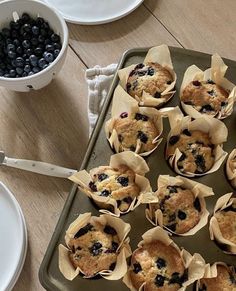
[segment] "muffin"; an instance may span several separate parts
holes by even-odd
[[[157,63],[149,62],[145,64],[141,63],[136,65],[134,69],[130,72],[127,80],[126,89],[128,93],[133,97],[141,101],[142,101],[143,92],[147,93],[154,98],[162,98],[161,93],[166,90],[168,86],[172,83],[174,79],[169,70]]]
[[[167,246],[160,241],[152,241],[152,242],[145,244],[140,248],[134,251],[131,259],[131,263],[130,276],[132,283],[136,290],[137,290],[142,286],[144,282],[146,283],[144,289],[145,291],[164,290],[169,290],[173,291],[175,290],[179,290],[183,282],[187,280],[187,274],[185,271],[183,260],[177,250],[172,246]]]
[[[229,180],[233,188],[236,188],[236,149],[233,149],[233,150],[228,157],[226,164],[226,171],[227,177]]]
[[[181,156],[177,163],[178,169],[182,172],[186,172],[198,174],[203,174],[211,169],[215,161],[214,146],[212,143],[208,133],[203,132],[199,130],[192,130],[184,129],[180,134],[171,136],[169,139],[166,152],[168,157],[173,156],[177,148],[181,152]]]
[[[217,267],[217,276],[212,278],[203,278],[199,280],[199,284],[198,291],[217,291],[215,290],[235,291],[236,289],[236,277],[235,272],[233,272],[226,266],[222,264],[218,264]]]
[[[181,96],[181,101],[185,104],[190,105],[199,112],[205,114],[213,115],[214,116],[225,109],[228,104],[228,99],[229,93],[222,87],[216,84],[214,81],[210,80],[204,81],[194,80],[187,85],[184,89]]]
[[[66,247],[61,244],[59,246],[59,268],[62,273],[68,280],[72,280],[81,272],[84,276],[84,278],[91,278],[99,275],[110,280],[116,280],[121,278],[126,273],[127,269],[126,259],[131,253],[129,245],[129,239],[127,235],[130,230],[130,225],[117,218],[107,215],[102,215],[98,217],[91,216],[91,213],[83,213],[69,226],[65,237]]]

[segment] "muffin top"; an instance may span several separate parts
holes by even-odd
[[[226,107],[228,103],[227,99],[229,95],[227,91],[223,88],[215,83],[211,80],[205,81],[201,81],[195,80],[188,84],[184,89],[182,93],[181,100],[183,102],[187,105],[191,105],[198,111],[204,114],[215,115]]]
[[[98,167],[96,171],[93,172],[92,180],[89,184],[90,189],[94,194],[105,197],[111,197],[117,201],[117,207],[123,212],[127,211],[134,198],[138,196],[140,192],[140,188],[138,186],[135,182],[135,175],[134,171],[129,168],[129,167],[125,165],[121,165],[116,168],[109,167],[111,166]]]
[[[189,131],[188,129],[184,129],[179,135],[175,135],[170,137],[167,147],[167,158],[174,154],[175,150],[178,148],[182,154],[182,155],[178,161],[177,165],[179,170],[184,173],[189,172],[189,173],[202,174],[206,172],[211,169],[214,163],[214,146],[211,142],[210,138],[208,134],[198,130]]]
[[[147,116],[139,113],[133,115],[129,115],[125,112],[120,115],[120,118],[116,119],[114,123],[114,129],[116,130],[120,144],[119,152],[130,150],[135,151],[138,143],[140,143],[138,146],[138,153],[148,152],[155,148],[156,145],[152,142],[159,134],[158,130],[155,125],[153,121]]]
[[[109,225],[103,225],[98,222],[94,222],[87,224],[79,230],[69,242],[68,245],[71,248],[70,259],[72,263],[75,268],[79,267],[83,273],[87,276],[92,276],[103,270],[114,270],[118,254],[117,250],[119,246],[119,239],[117,233],[115,229]]]
[[[187,232],[191,229],[196,225],[197,225],[200,220],[201,216],[201,207],[200,203],[199,198],[195,198],[195,197],[192,191],[183,187],[179,186],[169,185],[158,190],[157,194],[159,199],[159,203],[155,207],[153,210],[160,209],[163,215],[163,225],[173,231],[179,234],[182,234]]]
[[[157,98],[162,98],[161,93],[173,82],[173,78],[170,72],[165,68],[158,63],[148,62],[147,64],[139,63],[130,73],[127,82],[126,88],[128,93],[133,97],[137,97],[141,102],[142,98],[143,92],[149,93],[152,97]]]
[[[236,204],[233,205],[221,211],[217,211],[214,216],[217,220],[219,227],[223,237],[228,240],[235,244],[236,244]]]
[[[231,272],[230,272],[228,268],[222,265],[217,265],[217,277],[213,278],[203,278],[200,280],[200,284],[199,291],[215,291],[219,290],[226,291],[235,291],[236,289],[236,275]]]
[[[164,291],[173,291],[177,290],[181,287],[183,282],[187,279],[187,274],[184,267],[183,261],[180,255],[176,249],[172,246],[167,246],[160,241],[156,240],[149,243],[144,244],[141,248],[136,249],[133,254],[131,260],[131,267],[129,271],[130,278],[134,287],[138,290],[143,283],[146,283],[144,290],[147,291],[152,291],[157,290]]]

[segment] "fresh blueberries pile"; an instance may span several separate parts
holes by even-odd
[[[8,27],[4,27],[0,32],[0,76],[7,78],[19,78],[33,75],[45,69],[56,59],[60,52],[61,48],[61,43],[60,36],[52,30],[48,22],[41,17],[34,19],[27,13],[23,13],[21,17],[16,21],[11,21]]]

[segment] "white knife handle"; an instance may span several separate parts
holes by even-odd
[[[76,172],[78,172],[75,170],[66,168],[47,163],[43,162],[29,160],[19,159],[9,158],[5,157],[4,164],[3,162],[4,165],[20,169],[37,173],[45,175],[63,178],[67,178]]]

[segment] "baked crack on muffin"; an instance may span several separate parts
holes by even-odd
[[[176,149],[178,148],[182,154],[180,158],[177,163],[178,168],[181,172],[186,173],[186,172],[198,174],[202,174],[208,171],[212,168],[215,159],[214,152],[214,146],[212,143],[208,134],[198,130],[189,131],[188,129],[184,129],[179,135],[174,135],[170,137],[167,146],[167,159],[174,154]]]
[[[192,191],[181,186],[169,185],[170,186],[164,187],[157,192],[158,194],[159,203],[155,206],[150,206],[155,208],[151,210],[155,212],[158,208],[162,211],[163,217],[163,225],[174,232],[181,234],[188,232],[191,229],[198,224],[201,218],[202,211],[200,202],[198,196],[196,199]]]
[[[127,92],[133,97],[138,97],[141,102],[142,98],[143,92],[149,93],[153,98],[162,98],[161,93],[166,90],[167,87],[174,81],[173,77],[169,71],[158,63],[149,62],[146,64],[141,63],[136,65],[134,69],[130,73],[127,81],[126,88]]]
[[[124,111],[120,116],[120,118],[116,119],[114,123],[114,128],[118,135],[118,139],[120,143],[120,147],[119,150],[120,152],[129,150],[136,151],[137,143],[139,143],[139,148],[138,152],[141,153],[150,151],[154,149],[156,145],[153,141],[159,134],[158,130],[155,125],[153,121],[146,115],[139,113],[137,113],[130,115]]]
[[[203,278],[199,281],[200,285],[198,291],[235,291],[236,289],[236,275],[229,271],[231,270],[225,266],[221,265],[217,265],[217,277],[213,278]]]
[[[182,93],[181,100],[184,104],[193,106],[195,109],[201,113],[211,115],[215,115],[224,109],[228,104],[228,100],[229,93],[225,89],[218,85],[212,80],[205,81],[201,81],[195,80],[188,84],[184,89]]]
[[[152,291],[156,290],[165,291],[172,291],[179,290],[183,283],[183,282],[187,280],[187,272],[185,269],[183,261],[180,255],[176,249],[172,246],[168,246],[160,241],[156,240],[149,243],[144,244],[141,248],[136,249],[133,254],[131,260],[131,269],[129,270],[132,283],[137,291],[145,281],[144,291]]]
[[[103,225],[98,222],[92,222],[94,224],[88,223],[83,227],[79,229],[79,230],[69,242],[68,245],[72,250],[69,256],[72,263],[75,268],[79,267],[84,274],[89,277],[94,275],[103,270],[114,270],[118,254],[117,250],[120,242],[117,233],[115,229],[109,225]]]
[[[135,182],[135,175],[134,171],[129,168],[129,167],[125,165],[121,165],[115,169],[109,166],[102,166],[97,168],[96,172],[93,172],[92,180],[89,184],[90,189],[94,194],[105,197],[109,197],[115,199],[117,203],[117,207],[123,212],[127,211],[134,199],[134,198],[138,196],[140,192],[140,188],[138,186]]]

